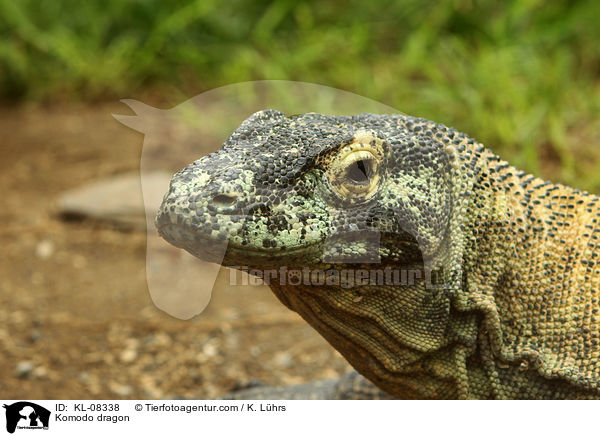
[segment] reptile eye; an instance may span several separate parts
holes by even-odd
[[[350,181],[357,184],[364,185],[369,184],[371,178],[373,173],[373,169],[374,165],[372,160],[368,159],[364,159],[362,160],[356,161],[347,167],[345,177]]]
[[[366,199],[373,195],[376,191],[379,183],[380,177],[378,169],[379,165],[377,157],[371,150],[366,148],[358,149],[354,147],[349,150],[341,153],[337,160],[333,161],[329,170],[329,179],[332,187],[337,194],[345,198],[352,199]]]

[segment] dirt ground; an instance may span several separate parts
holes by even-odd
[[[3,357],[0,363],[0,398],[52,399],[205,398],[221,395],[232,389],[257,381],[272,385],[292,384],[341,375],[350,368],[341,356],[295,314],[284,308],[266,288],[260,286],[239,293],[239,288],[227,288],[215,293],[207,311],[189,321],[175,319],[157,309],[151,301],[145,278],[146,232],[124,231],[98,222],[61,219],[57,213],[56,198],[64,191],[101,178],[138,169],[143,137],[113,119],[110,113],[128,113],[120,103],[89,106],[0,108],[0,189],[3,206],[0,210],[0,272],[0,347]]]

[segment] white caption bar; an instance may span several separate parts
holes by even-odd
[[[358,435],[375,436],[393,434],[407,435],[434,434],[486,435],[533,434],[557,435],[598,433],[597,415],[598,403],[593,401],[522,401],[317,401],[215,401],[207,400],[71,401],[3,400],[4,410],[0,419],[0,434],[47,436],[55,435],[183,435],[187,434],[262,435]]]

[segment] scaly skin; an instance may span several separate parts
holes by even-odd
[[[220,150],[198,160],[175,175],[157,218],[158,231],[166,240],[203,259],[229,266],[277,270],[269,285],[284,304],[298,313],[346,357],[357,371],[389,395],[400,398],[599,398],[599,276],[597,248],[599,208],[598,197],[563,186],[551,184],[517,170],[465,135],[432,121],[405,116],[365,114],[343,117],[308,114],[289,118],[277,111],[262,111],[250,117],[233,133]],[[314,271],[388,274],[389,269],[411,271],[417,279],[402,283],[378,282],[372,278],[344,286],[334,281],[285,281],[282,267]]]

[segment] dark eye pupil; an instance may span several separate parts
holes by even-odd
[[[364,160],[360,160],[351,164],[347,171],[346,177],[350,180],[356,183],[360,184],[364,184],[368,183],[371,175],[371,166],[370,162]]]

